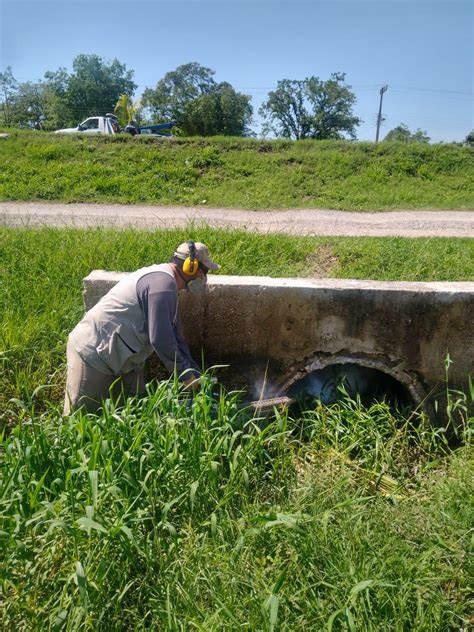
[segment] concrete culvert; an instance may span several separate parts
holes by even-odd
[[[336,369],[333,365],[357,365],[349,370],[348,383],[368,381],[372,391],[354,388],[363,399],[380,398],[381,391],[389,401],[410,401],[436,424],[446,424],[446,357],[450,357],[449,388],[469,392],[468,376],[473,374],[474,360],[474,282],[380,282],[374,280],[286,278],[210,275],[205,296],[197,297],[185,292],[180,298],[184,335],[195,358],[205,357],[207,366],[220,366],[218,378],[229,389],[246,390],[252,399],[265,398],[288,394],[302,380],[315,373],[317,378],[328,378]],[[127,273],[95,271],[84,280],[84,305],[89,309]]]
[[[391,407],[399,409],[416,406],[413,398],[404,384],[383,371],[354,363],[347,362],[345,363],[331,364],[320,369],[312,371],[302,378],[292,384],[288,391],[289,396],[296,399],[301,407],[308,409],[312,407],[319,401],[325,404],[332,404],[344,398],[346,392],[352,399],[360,397],[362,403],[367,406],[377,401],[386,401]]]

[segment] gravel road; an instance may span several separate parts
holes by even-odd
[[[263,233],[285,233],[299,235],[373,236],[430,237],[474,237],[474,211],[404,210],[377,212],[350,212],[320,209],[297,209],[266,211],[255,211],[199,207],[132,206],[117,204],[75,204],[20,202],[0,202],[0,225],[14,227],[65,226],[80,227],[103,226],[120,228],[133,226],[148,229],[161,229],[205,224],[214,227],[236,227]]]

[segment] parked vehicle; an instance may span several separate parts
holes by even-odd
[[[165,123],[153,125],[143,126],[139,128],[139,133],[143,135],[159,136],[166,137],[170,137],[173,135],[164,130],[169,130],[176,124],[173,122],[169,123]]]
[[[112,114],[108,114],[104,116],[89,117],[76,127],[57,130],[55,133],[68,134],[76,133],[93,134],[114,134],[119,132],[120,130],[117,117]]]
[[[139,127],[131,122],[122,130],[119,125],[117,117],[113,114],[108,114],[104,116],[89,117],[76,127],[57,130],[55,133],[66,134],[80,133],[89,134],[115,134],[123,131],[132,135],[138,135],[142,134],[156,136],[171,136],[171,134],[165,131],[171,129],[175,123],[165,123],[154,125],[150,125]]]

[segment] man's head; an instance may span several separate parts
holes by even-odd
[[[207,246],[200,242],[195,242],[190,240],[179,245],[174,253],[173,262],[177,264],[180,269],[188,276],[192,277],[196,276],[198,269],[206,274],[210,270],[217,270],[221,267],[211,260]]]
[[[207,246],[200,242],[195,242],[190,240],[179,245],[176,250],[171,261],[176,267],[179,274],[185,283],[187,289],[194,293],[200,293],[204,290],[207,274],[209,270],[218,270],[220,266],[211,260]]]

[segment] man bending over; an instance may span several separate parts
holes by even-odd
[[[208,270],[216,270],[220,267],[210,259],[207,245],[197,242],[189,241],[178,246],[170,262],[141,268],[120,281],[88,312],[69,335],[67,347],[67,378],[64,409],[64,415],[82,406],[88,411],[96,411],[110,394],[116,396],[123,392],[127,396],[141,395],[145,393],[144,362],[154,351],[170,374],[175,371],[189,388],[196,388],[199,367],[192,358],[182,334],[179,313],[178,292],[185,289],[196,294],[204,293]]]

